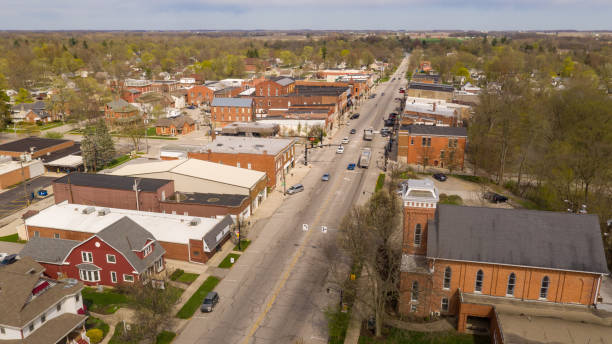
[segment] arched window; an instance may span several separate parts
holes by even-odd
[[[411,296],[411,301],[415,302],[418,301],[418,283],[417,281],[413,281],[412,285]]]
[[[547,297],[549,285],[550,281],[548,276],[544,276],[541,283],[540,296],[541,299],[546,299]]]
[[[507,294],[509,296],[514,296],[514,292],[516,281],[516,277],[514,273],[511,273],[508,278],[507,291],[506,295]]]
[[[444,274],[443,287],[444,289],[448,289],[450,288],[452,272],[451,267],[446,267]]]
[[[416,224],[415,229],[414,238],[414,242],[415,246],[419,247],[421,245],[422,229],[421,224]]]
[[[476,273],[475,288],[475,292],[482,292],[483,280],[484,274],[482,270],[478,270],[477,275]]]

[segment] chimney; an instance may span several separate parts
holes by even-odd
[[[437,111],[436,110],[436,104],[434,101],[433,106],[433,112]]]

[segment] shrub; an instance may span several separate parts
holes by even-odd
[[[181,269],[177,269],[171,274],[170,278],[172,281],[176,281],[184,272],[185,271]]]
[[[89,330],[86,332],[87,338],[88,336],[91,342],[91,343],[96,344],[102,341],[103,337],[103,332],[102,330],[97,328],[94,328]]]
[[[45,137],[53,139],[59,139],[63,138],[64,135],[62,133],[53,131],[50,131],[45,134]]]
[[[380,190],[383,188],[385,179],[385,175],[384,173],[380,173],[378,177],[377,182],[375,188],[375,192]]]

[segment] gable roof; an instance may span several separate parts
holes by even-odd
[[[403,125],[400,127],[400,131],[408,131],[412,135],[421,135],[444,136],[467,137],[467,128],[463,127],[454,127],[442,126],[424,125],[421,124],[417,125]]]
[[[54,183],[63,184],[71,184],[77,186],[85,186],[118,190],[133,190],[135,180],[139,180],[138,185],[139,191],[144,192],[156,192],[159,188],[173,181],[165,179],[142,178],[138,178],[126,176],[121,176],[106,174],[96,174],[88,173],[74,172],[53,181]]]
[[[215,106],[236,107],[251,107],[252,105],[252,99],[250,98],[219,98],[215,97],[212,102],[211,106]]]
[[[157,121],[156,126],[157,127],[168,127],[172,125],[176,127],[182,127],[186,124],[191,125],[195,123],[195,121],[189,116],[182,115],[172,118],[162,118]]]
[[[221,243],[226,236],[230,234],[231,227],[234,223],[230,216],[226,216],[218,223],[209,232],[204,235],[204,241],[209,250],[212,251],[217,247],[219,243]],[[217,235],[222,234],[218,240],[217,239]],[[224,235],[222,233],[227,229]]]
[[[134,106],[128,103],[128,102],[121,98],[118,98],[106,104],[109,107],[115,112],[129,112],[136,111],[139,109]]]
[[[31,110],[37,113],[46,109],[46,105],[44,101],[38,101],[30,103],[24,103],[18,104],[13,107],[13,111],[27,111]]]
[[[124,216],[117,221],[100,231],[95,235],[98,237],[124,255],[124,256],[137,272],[142,272],[150,266],[163,255],[165,251],[160,244],[154,245],[154,250],[146,257],[142,259],[137,256],[135,251],[141,251],[149,240],[155,241],[155,237],[148,231],[132,220],[128,217]]]
[[[431,258],[478,262],[584,272],[603,274],[608,273],[597,215],[586,215],[518,209],[505,209],[459,206],[439,204],[435,218],[428,222],[427,256]]]
[[[81,243],[80,241],[39,237],[32,237],[25,245],[21,251],[19,256],[27,256],[31,257],[38,262],[41,262],[55,264],[62,264],[69,252],[75,247]]]

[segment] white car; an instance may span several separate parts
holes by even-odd
[[[342,154],[344,152],[344,148],[343,146],[339,146],[336,151],[337,154]]]
[[[342,139],[341,143],[343,144],[347,144],[349,143],[349,139],[350,138],[346,137]]]

